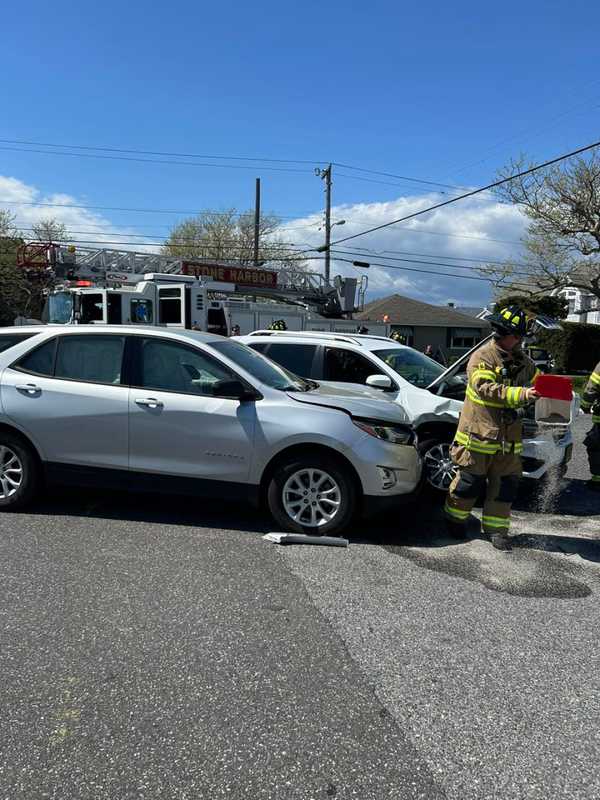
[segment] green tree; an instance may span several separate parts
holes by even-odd
[[[14,224],[15,217],[8,210],[0,210],[0,326],[12,325],[16,316],[26,311],[31,294],[24,272],[17,265],[18,248],[24,243],[18,230]]]
[[[161,251],[165,254],[184,259],[207,259],[245,264],[252,264],[254,259],[254,213],[250,211],[240,214],[233,208],[222,212],[215,213],[206,211],[184,220],[172,229]],[[305,262],[297,256],[277,233],[280,223],[274,215],[262,215],[259,224],[259,261],[274,266],[292,266],[297,269],[302,269]]]
[[[492,277],[496,286],[501,290],[537,297],[571,285],[600,298],[600,150],[594,149],[586,156],[570,160],[513,180],[499,188],[497,192],[501,199],[518,205],[529,220],[528,230],[523,240],[525,254],[518,262],[504,265],[488,265],[483,269],[484,273]],[[500,175],[503,179],[530,167],[525,158],[513,162]]]

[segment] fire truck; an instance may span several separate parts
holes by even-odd
[[[241,334],[268,327],[274,320],[284,320],[289,330],[356,331],[352,313],[363,308],[367,282],[366,275],[361,279],[337,276],[327,285],[322,274],[285,267],[267,268],[204,260],[191,261],[158,254],[35,243],[23,246],[19,262],[25,269],[46,271],[48,290],[43,322],[67,324],[140,324],[194,329],[227,335],[238,325]],[[382,323],[374,333],[386,333]]]

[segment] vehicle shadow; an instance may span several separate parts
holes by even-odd
[[[247,533],[265,533],[273,529],[273,524],[269,522],[269,516],[252,506],[241,502],[233,504],[223,500],[202,497],[196,498],[185,496],[82,489],[77,491],[50,490],[33,506],[27,509],[27,513],[37,516],[48,516],[83,517],[145,523],[231,530]]]

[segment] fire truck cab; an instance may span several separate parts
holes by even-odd
[[[140,280],[138,275],[135,285],[116,288],[87,287],[88,281],[78,281],[77,285],[52,292],[48,298],[44,322],[63,324],[134,324],[196,329],[227,336],[231,325],[224,300],[209,300],[209,292],[226,292],[236,289],[231,284],[212,281],[204,281],[193,276],[149,273]]]

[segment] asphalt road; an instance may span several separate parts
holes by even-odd
[[[525,494],[515,508],[515,549],[509,554],[495,552],[473,526],[471,539],[458,545],[444,538],[439,510],[426,502],[399,512],[398,517],[356,527],[348,549],[303,546],[280,547],[261,540],[269,522],[254,512],[181,499],[76,493],[48,499],[27,513],[0,516],[0,799],[206,798],[360,798],[450,798],[457,800],[584,799],[600,796],[600,681],[596,655],[600,609],[600,499],[585,490],[586,456],[576,447],[573,462],[557,493]],[[589,422],[577,422],[576,435],[580,440]]]

